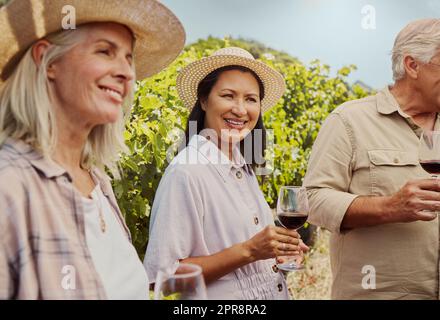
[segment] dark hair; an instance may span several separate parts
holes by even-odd
[[[187,146],[191,138],[189,135],[189,125],[190,121],[196,122],[198,135],[205,127],[205,112],[202,108],[201,103],[202,100],[207,99],[212,89],[217,82],[221,74],[226,71],[237,70],[244,72],[251,73],[257,81],[259,86],[259,90],[260,102],[264,97],[264,86],[261,80],[253,70],[239,65],[230,65],[219,68],[213,71],[209,74],[199,83],[197,91],[197,100],[188,118],[185,134],[184,144]],[[240,142],[240,148],[241,154],[245,157],[246,163],[250,165],[254,170],[257,167],[264,167],[264,155],[266,147],[266,130],[263,123],[261,111],[259,117],[255,126],[247,136],[247,137]],[[251,157],[249,160],[249,155],[245,154],[244,149],[246,139],[251,139]],[[261,138],[256,135],[255,129],[259,129],[261,133]],[[259,137],[260,141],[254,141]]]

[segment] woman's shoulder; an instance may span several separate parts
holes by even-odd
[[[197,149],[191,146],[187,146],[178,153],[173,159],[167,168],[166,173],[174,175],[185,176],[196,178],[205,175],[206,171],[208,168],[209,161],[198,152]]]
[[[4,144],[0,146],[0,181],[3,181],[0,184],[0,188],[4,187],[4,188],[8,189],[15,182],[19,181],[22,176],[32,167],[26,157],[22,153],[18,152],[8,144]]]
[[[23,213],[28,196],[30,194],[26,177],[27,174],[30,175],[30,165],[24,156],[18,153],[4,145],[0,146],[0,203],[2,204],[2,208],[0,211],[0,224],[6,225],[6,221],[4,219],[8,220],[12,216],[16,217],[20,212]]]

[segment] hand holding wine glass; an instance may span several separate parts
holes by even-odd
[[[308,218],[309,211],[309,207],[306,189],[303,187],[297,187],[287,186],[285,187],[281,187],[279,194],[277,206],[277,215],[278,219],[283,226],[288,229],[298,230],[300,228],[305,224]],[[293,258],[283,258],[284,262],[278,264],[278,269],[285,271],[301,270],[304,266],[296,264]]]

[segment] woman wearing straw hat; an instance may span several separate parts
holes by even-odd
[[[185,147],[175,158],[167,169],[160,183],[152,209],[149,242],[144,262],[150,281],[154,282],[157,272],[163,268],[173,268],[179,261],[199,264],[202,268],[207,286],[209,299],[284,299],[288,298],[286,283],[276,267],[274,257],[282,255],[295,255],[308,248],[301,244],[297,232],[274,226],[272,214],[257,183],[255,170],[264,153],[264,139],[256,139],[265,133],[261,115],[280,99],[286,89],[283,78],[279,73],[263,63],[255,60],[250,53],[240,48],[231,47],[218,50],[211,56],[192,63],[183,69],[177,80],[178,93],[185,104],[191,111],[187,125]]]
[[[145,271],[130,241],[130,235],[117,204],[104,168],[108,169],[117,177],[116,161],[119,152],[125,150],[122,135],[124,127],[124,115],[128,115],[135,77],[135,59],[138,79],[150,76],[168,65],[181,51],[185,39],[184,30],[175,16],[160,3],[150,0],[121,1],[117,0],[14,0],[0,10],[0,204],[0,299],[147,299],[148,283]],[[77,28],[73,30],[62,30],[63,9],[67,4],[75,9]]]

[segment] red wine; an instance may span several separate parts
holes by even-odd
[[[420,161],[420,164],[424,170],[431,174],[440,174],[440,160],[429,160],[427,161]]]
[[[282,225],[288,229],[297,229],[301,227],[307,220],[308,216],[306,213],[294,212],[284,212],[279,214],[278,213],[278,218]]]

